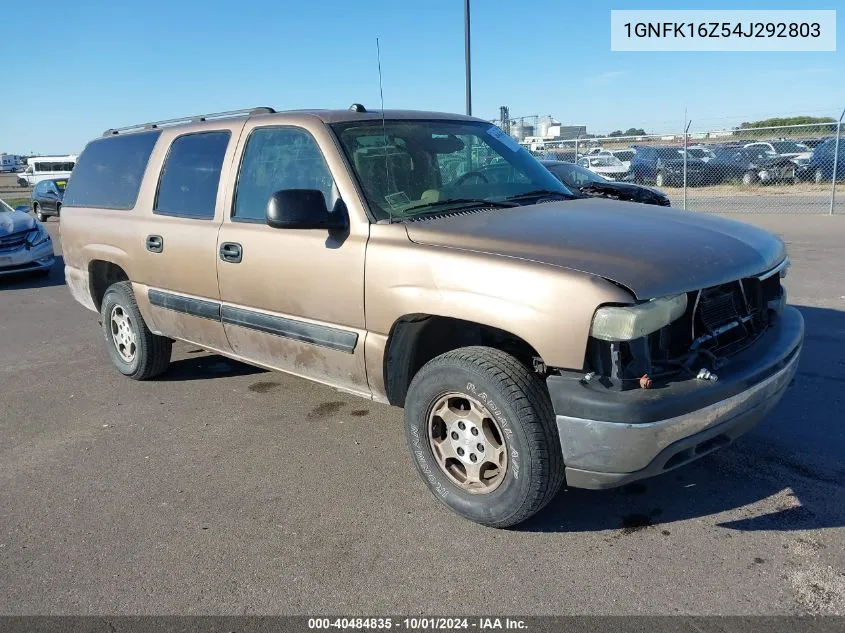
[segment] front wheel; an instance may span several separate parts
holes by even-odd
[[[47,216],[42,212],[41,208],[38,204],[34,204],[33,207],[36,217],[40,222],[46,222]]]
[[[163,373],[171,362],[172,340],[152,333],[146,325],[136,303],[130,281],[114,283],[106,291],[101,306],[100,313],[107,350],[112,361],[121,373],[135,380],[145,380]]]
[[[487,347],[465,347],[439,356],[427,363],[413,379],[405,403],[406,437],[416,466],[425,483],[439,500],[458,514],[480,524],[497,527],[509,527],[524,521],[542,509],[557,493],[564,479],[562,456],[554,415],[548,394],[538,376],[509,354]]]
[[[660,188],[664,187],[666,183],[666,179],[663,173],[659,171],[656,175],[655,180],[655,185]]]
[[[819,168],[815,170],[814,176],[814,180],[815,184],[821,184],[824,180],[824,176],[822,170]]]
[[[742,179],[742,184],[746,186],[750,186],[756,182],[756,175],[752,170],[743,174]]]

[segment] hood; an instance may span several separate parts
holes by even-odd
[[[628,288],[639,299],[647,299],[700,289],[758,274],[774,267],[785,258],[785,246],[778,237],[754,226],[705,214],[596,198],[571,200],[425,219],[405,224],[409,238],[416,243],[462,249],[530,260],[600,276]]]
[[[749,166],[788,166],[794,164],[793,159],[781,155],[777,156],[771,156],[749,161]]]
[[[659,164],[664,167],[670,167],[674,169],[683,169],[684,161],[683,157],[679,157],[678,159],[660,159]],[[690,169],[698,169],[703,168],[707,164],[704,160],[696,158],[688,158],[686,162],[688,171]]]
[[[0,210],[0,237],[26,230],[33,229],[36,225],[36,220],[31,216],[26,213],[15,211],[4,211]]]

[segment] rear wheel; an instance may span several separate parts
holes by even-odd
[[[158,375],[165,371],[170,363],[172,344],[170,339],[153,334],[146,325],[135,301],[130,282],[124,281],[112,285],[107,289],[102,302],[100,312],[104,337],[110,358],[121,373],[135,380],[145,380]]]
[[[659,172],[656,174],[655,181],[655,186],[663,188],[666,184],[666,180],[664,175],[663,172]]]
[[[412,380],[405,404],[406,437],[416,466],[425,483],[440,501],[457,513],[480,524],[497,527],[509,527],[524,521],[544,507],[558,492],[564,477],[561,449],[551,402],[543,384],[535,374],[509,354],[486,347],[465,347],[439,356],[425,365]]]
[[[823,182],[824,178],[823,172],[822,172],[821,168],[817,168],[814,174],[814,181],[816,184],[820,184]]]
[[[755,183],[757,178],[755,173],[753,171],[749,171],[744,173],[742,177],[742,185],[749,186]]]

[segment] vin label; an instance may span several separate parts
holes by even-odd
[[[611,10],[611,51],[759,51],[836,51],[836,10]]]

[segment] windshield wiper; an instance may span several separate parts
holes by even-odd
[[[503,201],[495,201],[484,199],[462,198],[452,198],[413,205],[402,210],[403,215],[408,212],[420,209],[449,204],[460,205],[468,205],[483,206],[501,208],[510,208],[518,206],[517,204]]]
[[[545,189],[538,189],[508,197],[506,200],[520,200],[537,197],[558,196],[568,199],[572,199],[576,196],[562,192]]]

